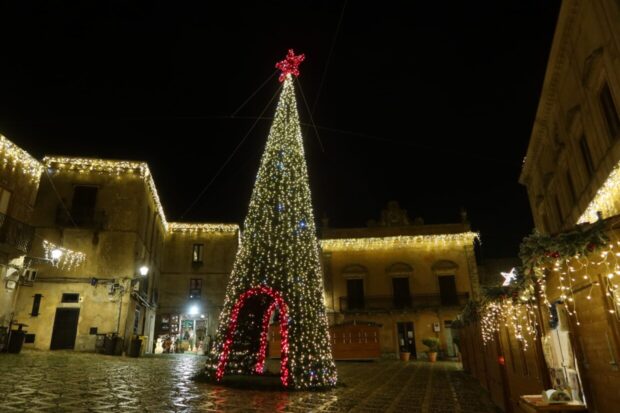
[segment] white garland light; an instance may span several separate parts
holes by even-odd
[[[239,226],[236,224],[214,223],[191,223],[173,222],[169,222],[169,233],[187,233],[192,234],[204,232],[209,233],[234,233],[239,231]]]
[[[355,250],[368,250],[387,249],[413,247],[462,246],[472,244],[475,240],[479,239],[479,234],[475,232],[462,232],[464,233],[425,235],[375,237],[365,238],[324,239],[320,241],[321,247],[326,251],[346,250],[350,251]]]
[[[55,266],[63,269],[70,270],[81,265],[86,259],[86,254],[82,252],[74,251],[70,249],[62,247],[56,244],[46,240],[43,240],[43,247],[46,259],[51,262]]]
[[[10,166],[12,171],[19,169],[24,174],[28,176],[31,182],[38,182],[43,171],[43,166],[27,152],[20,148],[9,140],[4,136],[0,134],[0,162],[2,162],[2,168],[6,168]]]
[[[125,174],[136,175],[144,180],[153,198],[165,230],[168,231],[169,226],[151,173],[147,163],[143,162],[120,160],[110,160],[90,158],[68,157],[57,157],[47,156],[43,158],[43,162],[48,169],[66,171],[72,171],[80,174],[95,173],[102,173],[115,176],[120,176]]]
[[[608,217],[620,214],[620,162],[614,166],[614,167],[603,184],[598,190],[594,197],[578,220],[577,224],[588,222],[595,222],[599,219],[598,214],[599,210],[603,215],[603,217]]]

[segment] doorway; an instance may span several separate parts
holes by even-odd
[[[78,321],[80,312],[79,308],[57,308],[55,316],[50,348],[50,350],[70,349],[74,349],[77,332]]]
[[[397,329],[398,343],[399,351],[407,351],[411,353],[411,357],[415,358],[416,354],[415,339],[413,322],[397,322]]]

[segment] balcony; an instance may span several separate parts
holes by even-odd
[[[93,229],[103,229],[106,219],[105,211],[101,210],[85,209],[71,209],[69,214],[67,210],[60,204],[56,212],[56,220],[55,218],[56,225],[63,227],[75,227]]]
[[[26,254],[30,249],[34,235],[34,227],[10,217],[4,214],[0,213],[0,244],[10,247],[8,253],[12,253],[16,252]]]
[[[460,293],[450,296],[443,296],[440,294],[412,294],[408,296],[379,295],[359,297],[340,297],[340,310],[343,312],[385,312],[396,311],[417,310],[429,308],[450,307],[463,307],[469,301],[469,293]]]

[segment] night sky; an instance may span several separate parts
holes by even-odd
[[[387,200],[398,200],[412,218],[422,216],[426,223],[459,222],[459,207],[466,207],[473,228],[481,232],[483,257],[516,256],[519,241],[533,226],[525,189],[517,181],[533,124],[560,2],[556,0],[452,2],[365,2],[336,0],[307,2],[271,1],[240,3],[200,2],[193,6],[177,2],[137,1],[86,2],[77,8],[26,5],[21,2],[0,5],[0,132],[38,158],[48,154],[143,160],[149,163],[169,220],[243,222],[276,102],[266,107],[279,86],[273,65],[291,48],[306,54],[297,90],[316,218],[327,215],[333,227],[364,226],[369,219],[377,219]],[[243,143],[219,174],[219,170],[245,136]],[[210,182],[200,200],[187,212],[189,206]],[[311,111],[324,151],[311,124]]]

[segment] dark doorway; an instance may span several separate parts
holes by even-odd
[[[77,331],[79,312],[80,310],[76,308],[58,308],[56,311],[51,342],[50,348],[51,350],[64,349],[74,349]]]
[[[347,310],[358,309],[364,309],[364,296],[363,279],[347,279]]]
[[[398,343],[400,352],[410,352],[412,357],[416,357],[415,339],[413,322],[398,322],[397,325]]]
[[[441,302],[442,305],[458,305],[458,301],[455,278],[452,274],[448,276],[439,276],[439,283]]]
[[[393,301],[394,307],[398,309],[409,308],[411,307],[411,299],[409,287],[409,278],[405,277],[396,277],[392,278],[393,288]]]

